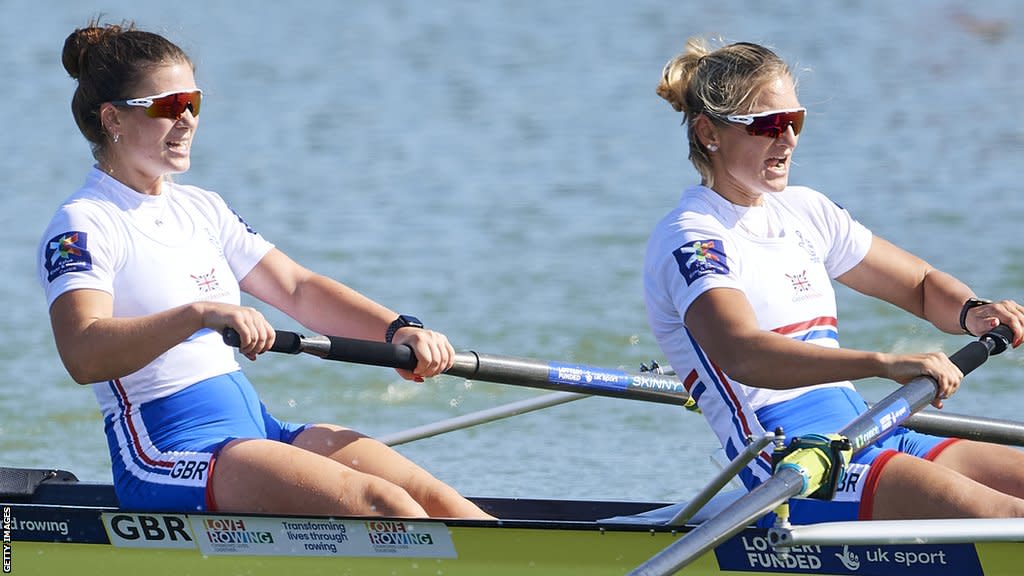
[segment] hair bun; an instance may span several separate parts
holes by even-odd
[[[122,32],[122,27],[118,25],[99,26],[97,22],[92,22],[89,26],[75,30],[66,39],[62,52],[62,63],[65,69],[72,78],[79,79],[88,51],[93,47],[103,42],[109,38]]]
[[[690,89],[690,85],[697,68],[700,64],[702,59],[710,53],[710,49],[706,41],[699,37],[689,38],[684,51],[667,62],[662,71],[662,76],[655,92],[670,104],[675,111],[689,115],[694,112],[688,109],[686,94]]]

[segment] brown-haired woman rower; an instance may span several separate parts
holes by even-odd
[[[239,332],[242,353],[251,359],[271,348],[275,333],[260,311],[240,304],[240,290],[276,307],[315,332],[397,342],[412,346],[419,361],[414,371],[399,371],[404,378],[418,380],[439,374],[453,363],[453,349],[444,335],[423,328],[414,318],[397,314],[340,283],[302,267],[256,233],[216,193],[171,182],[168,176],[187,171],[204,95],[195,82],[193,64],[181,49],[160,35],[125,26],[92,24],[69,35],[63,50],[63,66],[79,82],[71,104],[75,119],[98,160],[81,188],[63,203],[47,228],[38,252],[40,277],[47,296],[55,341],[63,363],[75,382],[92,385],[103,411],[118,498],[125,509],[162,510],[489,518],[481,509],[392,449],[352,430],[329,424],[297,425],[280,421],[269,414],[219,335],[227,327]]]

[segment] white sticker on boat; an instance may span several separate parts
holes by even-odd
[[[185,515],[146,514],[130,513],[102,513],[102,520],[110,541],[113,546],[143,548],[195,548],[196,544],[189,521]]]
[[[210,555],[324,556],[331,557],[390,557],[457,558],[447,525],[435,522],[413,522],[398,520],[350,520],[229,516],[190,516],[193,531],[202,554]]]

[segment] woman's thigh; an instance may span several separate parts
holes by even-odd
[[[989,517],[1007,517],[1024,516],[1024,501],[1014,496],[1001,492],[941,463],[942,455],[933,462],[905,454],[896,454],[887,463],[879,475],[873,498],[872,519]],[[958,445],[954,444],[947,451]]]
[[[353,430],[330,424],[317,424],[306,427],[294,440],[293,444],[297,447],[331,459],[355,470],[383,478],[391,482],[404,486],[415,480],[423,481],[434,478],[427,471],[395,450],[379,441]]]
[[[427,514],[403,488],[376,476],[359,471],[301,447],[263,439],[233,440],[222,448],[214,464],[210,488],[215,509],[219,511],[300,514],[390,515],[401,517],[421,517]]]
[[[1024,498],[1024,452],[1017,448],[990,443],[961,440],[943,450],[934,460],[936,463],[956,471],[980,483],[1006,494]]]

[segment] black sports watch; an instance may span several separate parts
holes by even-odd
[[[963,305],[960,313],[959,322],[961,327],[965,334],[971,335],[972,333],[967,329],[966,324],[967,314],[970,309],[983,305],[992,304],[991,300],[972,297],[967,300]]]
[[[391,343],[396,332],[400,329],[405,327],[424,328],[423,323],[417,318],[413,316],[401,314],[388,326],[385,335],[385,342]]]

